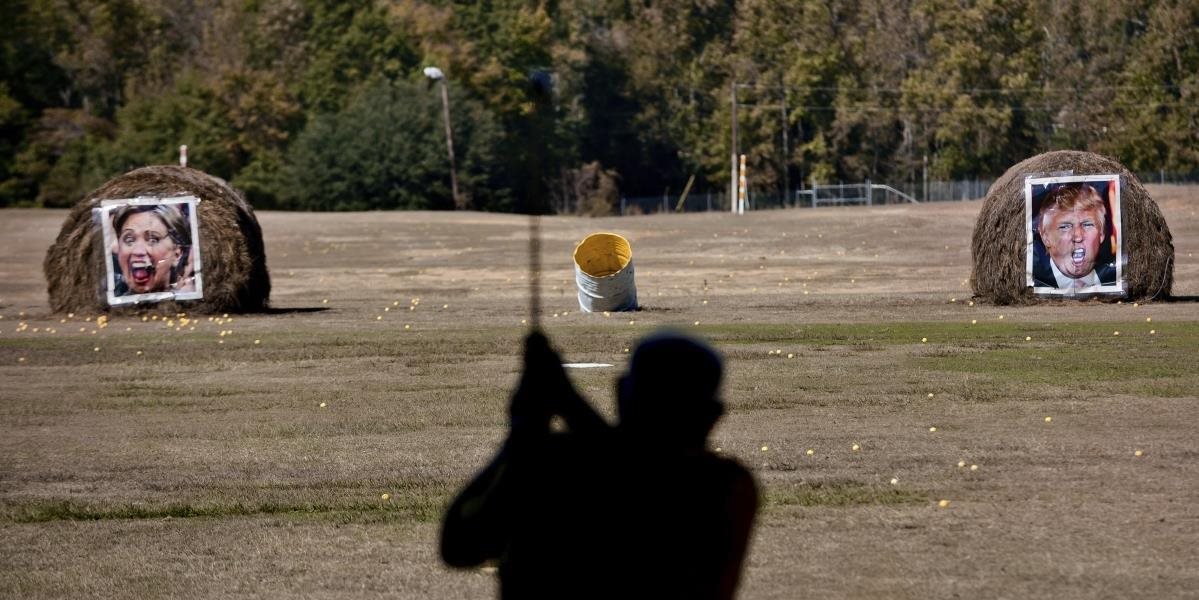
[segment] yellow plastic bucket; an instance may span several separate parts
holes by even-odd
[[[636,310],[637,304],[631,245],[625,238],[614,233],[601,232],[592,234],[583,239],[574,249],[574,259],[580,309],[586,312],[617,311]]]

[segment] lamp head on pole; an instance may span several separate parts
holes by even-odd
[[[438,81],[444,79],[444,74],[438,67],[432,66],[428,66],[423,69],[423,74],[430,79],[434,81]]]

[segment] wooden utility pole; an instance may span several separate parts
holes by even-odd
[[[786,97],[785,88],[782,93],[781,111],[782,125],[783,158],[782,162],[783,174],[783,191],[782,206],[786,206],[790,195],[789,176],[789,151],[788,128]]]
[[[730,205],[730,211],[736,214],[739,184],[738,161],[739,154],[738,149],[738,132],[737,97],[736,92],[737,84],[735,80],[731,83],[731,164]]]

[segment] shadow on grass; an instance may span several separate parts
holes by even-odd
[[[305,313],[317,313],[330,310],[329,307],[322,306],[320,307],[291,307],[287,308],[269,307],[258,312],[259,314],[272,315],[302,314]]]

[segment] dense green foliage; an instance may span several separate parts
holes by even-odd
[[[609,174],[626,195],[678,193],[693,174],[697,189],[727,190],[734,89],[738,100],[739,148],[749,156],[753,187],[769,193],[815,180],[917,181],[926,167],[933,178],[989,177],[1037,151],[1058,148],[1088,149],[1113,156],[1134,170],[1188,172],[1199,169],[1199,0],[695,0],[657,3],[614,0],[273,0],[9,0],[0,9],[0,205],[69,206],[106,179],[140,165],[175,162],[179,145],[188,144],[190,165],[232,181],[258,206],[309,210],[453,208],[440,93],[420,72],[430,63],[443,69],[449,87],[459,185],[468,206],[486,210],[546,210],[551,191],[577,189],[584,164]],[[529,93],[528,74],[548,69],[556,80],[552,103],[540,103]]]

